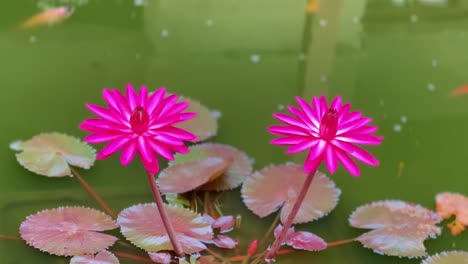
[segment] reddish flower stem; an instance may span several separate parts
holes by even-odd
[[[23,240],[19,237],[13,236],[11,236],[0,234],[0,239],[11,240],[20,241]]]
[[[116,251],[112,252],[117,256],[123,258],[125,258],[133,260],[144,263],[154,263],[151,259],[127,253],[123,252]]]
[[[286,236],[287,232],[291,226],[300,208],[309,189],[316,172],[317,167],[321,163],[317,163],[316,168],[313,168],[312,172],[308,174],[305,180],[302,188],[297,198],[295,203],[284,224],[281,232],[274,242],[267,254],[265,255],[266,260],[273,260],[277,253]]]
[[[355,241],[355,239],[350,239],[346,240],[342,240],[328,243],[327,246],[327,247],[331,247],[338,246],[350,243]]]
[[[154,175],[147,171],[148,180],[150,184],[152,193],[160,215],[165,228],[168,235],[173,248],[177,256],[182,257],[186,257],[179,242],[176,237],[174,229],[169,219],[166,211],[164,205],[160,192],[155,180]]]
[[[109,206],[99,195],[81,176],[75,169],[71,168],[71,171],[75,177],[89,194],[91,195],[102,208],[107,213],[113,218],[116,218],[117,216],[116,214]]]

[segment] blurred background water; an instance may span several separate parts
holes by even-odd
[[[295,96],[325,95],[329,98],[339,95],[373,118],[385,139],[382,145],[371,149],[382,164],[377,168],[362,167],[362,177],[353,179],[341,168],[332,178],[343,192],[337,209],[321,221],[299,226],[331,241],[352,238],[363,232],[348,226],[347,217],[358,206],[375,200],[400,199],[419,203],[432,209],[435,195],[443,191],[467,193],[467,166],[468,96],[448,96],[452,91],[468,83],[468,0],[321,0],[317,9],[307,12],[308,1],[302,0],[46,0],[3,1],[0,5],[0,114],[2,122],[0,161],[0,233],[17,236],[19,224],[29,215],[45,208],[77,204],[98,207],[72,178],[50,179],[32,174],[19,166],[7,145],[14,140],[27,139],[41,132],[58,131],[81,137],[85,135],[77,125],[91,114],[84,107],[85,101],[102,105],[101,88],[107,87],[123,88],[128,81],[137,86],[145,84],[154,89],[165,85],[169,90],[200,100],[203,104],[222,112],[219,134],[211,141],[230,144],[248,153],[255,161],[255,168],[292,160],[282,149],[269,145],[270,136],[265,129],[274,121],[270,114],[292,103]],[[92,170],[82,172],[85,178],[118,211],[133,204],[152,201],[142,167],[136,162],[125,168],[118,166],[118,156],[96,163]],[[419,263],[420,261],[378,255],[355,242],[316,253],[301,253],[278,258],[278,263]],[[236,233],[241,239],[241,254],[252,239],[261,237],[273,219],[269,217],[261,221],[244,207],[237,190],[222,196],[223,212],[243,215],[242,228]],[[0,240],[0,263],[69,263],[68,259],[42,253],[20,242]],[[47,6],[74,6],[74,14],[61,24],[18,31],[17,25]],[[464,234],[453,238],[445,227],[442,236],[425,242],[430,253],[453,249],[468,250],[468,236]],[[292,161],[302,162],[302,156]]]

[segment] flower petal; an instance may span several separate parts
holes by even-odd
[[[327,141],[323,140],[324,139],[319,139],[318,142],[315,147],[311,149],[307,158],[307,160],[313,160],[317,158],[323,154],[326,149],[327,145],[328,145]]]
[[[197,136],[190,132],[176,127],[170,126],[166,126],[163,130],[155,131],[147,131],[152,135],[156,135],[161,134],[177,138],[181,140],[186,140],[191,141],[197,139]]]
[[[342,106],[337,115],[338,117],[338,123],[339,125],[343,123],[343,121],[346,117],[347,116],[351,106],[349,103],[346,103],[346,104]]]
[[[314,148],[320,141],[320,139],[307,139],[302,142],[297,144],[286,151],[287,154],[291,154],[300,152],[305,151],[305,150]]]
[[[338,136],[334,138],[337,140],[342,141],[354,144],[375,145],[376,145],[380,144],[384,137],[365,135],[348,135],[346,136]]]
[[[126,89],[126,97],[130,110],[133,111],[138,105],[138,98],[136,93],[134,89],[130,83],[128,83]]]
[[[311,159],[307,158],[304,165],[304,172],[308,174],[312,172],[317,169],[321,162],[322,162],[323,158],[324,157],[319,157],[315,159]],[[310,153],[309,154],[310,156]]]
[[[112,122],[118,124],[125,124],[127,123],[123,120],[122,120],[120,116],[114,114],[109,110],[100,106],[95,105],[91,104],[86,104],[86,107],[91,111],[100,117],[110,122]]]
[[[316,112],[314,112],[310,105],[303,99],[299,97],[296,97],[296,101],[304,112],[305,114],[313,125],[313,126],[310,127],[314,127],[318,129],[320,124],[320,119],[318,115],[316,115]]]
[[[113,140],[109,142],[109,144],[105,147],[97,154],[96,158],[99,159],[104,159],[112,155],[113,154],[128,143],[128,141],[132,138],[129,136],[123,136],[121,137]]]
[[[325,154],[325,164],[330,173],[335,173],[337,169],[338,161],[337,163],[338,158],[334,149],[334,147],[332,144],[328,144]]]
[[[148,102],[147,111],[150,116],[153,116],[154,112],[154,111],[159,105],[163,99],[166,92],[166,87],[165,89],[164,87],[159,89],[151,95]]]
[[[140,107],[146,108],[148,99],[148,92],[146,86],[142,86],[140,89],[138,96],[137,101],[138,106],[142,106]]]
[[[157,109],[155,110],[154,115],[155,116],[159,118],[165,116],[166,112],[167,112],[173,107],[176,102],[178,98],[178,96],[174,94],[171,94],[163,100]]]
[[[334,153],[336,153],[339,160],[345,168],[345,169],[349,171],[351,175],[355,176],[359,176],[360,175],[360,171],[358,167],[354,161],[349,157],[347,156],[345,152],[339,150]]]
[[[124,147],[121,156],[120,161],[122,165],[127,166],[133,159],[136,153],[137,149],[137,145],[135,141],[135,139],[131,140],[127,145],[127,146]]]
[[[88,143],[93,144],[101,143],[114,140],[123,136],[120,134],[110,134],[96,133],[86,136],[84,139],[84,141]]]
[[[181,102],[173,105],[165,114],[167,116],[169,116],[177,114],[183,111],[188,108],[189,104],[188,102]]]
[[[268,131],[274,134],[281,135],[289,135],[306,136],[310,136],[305,132],[304,132],[301,130],[287,126],[270,126],[269,128],[268,126]]]
[[[337,110],[335,111],[340,111],[342,103],[342,100],[340,96],[336,96],[333,100],[330,106],[330,108]]]
[[[151,149],[147,141],[143,136],[139,136],[137,139],[138,152],[139,152],[141,157],[149,163],[151,163],[154,158],[155,160],[155,157],[153,157],[153,152],[152,154]]]
[[[294,145],[302,142],[307,139],[307,137],[291,136],[292,137],[277,138],[270,141],[271,144],[280,145]]]
[[[303,129],[308,130],[309,128],[308,126],[304,124],[305,123],[292,117],[288,115],[280,113],[276,113],[272,115],[274,116],[273,117],[285,123],[290,125],[299,127]]]
[[[323,117],[327,111],[328,109],[328,105],[325,97],[323,96],[321,96],[320,99],[320,103],[321,115],[322,113],[321,117]]]
[[[152,174],[157,174],[159,170],[159,163],[157,158],[156,157],[150,162],[146,161],[145,159],[141,157],[141,154],[139,154],[141,160],[146,170]]]
[[[169,148],[166,147],[165,144],[162,144],[153,140],[154,139],[150,139],[149,138],[148,143],[152,150],[156,152],[158,154],[169,160],[173,160],[174,158],[174,157]]]
[[[366,151],[360,148],[346,142],[343,142],[338,140],[334,140],[333,139],[332,144],[346,152],[358,160],[366,164],[373,166],[378,166],[379,162],[376,158]]]

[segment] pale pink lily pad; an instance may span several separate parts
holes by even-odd
[[[421,257],[427,255],[423,241],[429,237],[434,237],[441,233],[441,228],[435,225],[443,219],[438,214],[419,205],[411,204],[403,201],[393,200],[388,201],[381,201],[359,207],[351,215],[349,219],[350,225],[357,228],[374,229],[358,237],[356,240],[360,241],[364,246],[373,249],[375,252],[391,256],[412,257]]]
[[[118,227],[114,220],[109,216],[97,210],[83,207],[60,207],[55,209],[45,210],[27,217],[20,227],[20,233],[22,238],[31,246],[51,254],[62,256],[72,256],[96,253],[113,245],[117,238],[107,234],[99,233],[99,231],[111,230]]]
[[[436,211],[439,215],[445,219],[450,218],[453,214],[457,218],[452,222],[447,225],[451,229],[451,234],[455,236],[461,234],[465,229],[468,224],[468,197],[461,194],[455,193],[450,193],[447,192],[443,193],[439,193],[436,197]]]
[[[228,232],[232,230],[235,223],[235,220],[233,216],[231,215],[227,216],[222,216],[216,219],[212,224],[212,228],[215,229],[219,229],[220,233],[224,233]]]
[[[443,252],[438,254],[436,254],[424,260],[421,264],[464,264],[468,263],[468,252],[464,251],[451,251],[447,252]]]
[[[104,251],[101,251],[95,255],[88,255],[76,256],[74,257],[70,260],[70,264],[118,264],[120,263],[116,256],[110,252],[106,250],[102,250]]]
[[[88,169],[94,164],[95,158],[95,150],[87,144],[74,137],[58,133],[44,133],[35,136],[29,140],[23,142],[19,141],[13,142],[10,146],[13,150],[20,151],[16,156],[19,163],[28,170],[40,175],[51,177],[61,177],[71,175],[70,165]]]
[[[153,262],[155,262],[161,264],[169,264],[171,261],[171,255],[168,253],[163,252],[159,253],[148,252],[148,254]]]
[[[225,248],[230,249],[234,248],[237,246],[237,242],[235,241],[231,238],[227,236],[221,235],[217,235],[216,238],[213,239],[213,243],[217,246],[221,248]]]
[[[244,203],[251,211],[260,217],[264,217],[276,211],[281,207],[281,221],[284,222],[292,208],[302,187],[307,175],[303,172],[303,166],[297,164],[290,163],[283,165],[269,166],[251,175],[244,183],[242,189],[242,195]],[[341,191],[335,185],[333,181],[324,174],[317,171],[301,207],[293,222],[295,224],[313,221],[326,215],[336,207]]]
[[[136,205],[125,209],[118,216],[117,221],[121,228],[121,233],[130,241],[135,245],[149,252],[157,252],[163,250],[172,250],[172,246],[165,230],[156,206],[154,203]],[[168,217],[174,228],[176,236],[180,243],[185,254],[197,253],[207,248],[202,242],[208,242],[212,240],[213,235],[213,231],[210,224],[200,215],[190,210],[185,208],[166,205]]]
[[[323,250],[327,248],[327,243],[320,237],[314,234],[309,232],[301,231],[296,232],[292,226],[288,231],[286,235],[285,240],[282,244],[285,244],[292,247],[296,249],[311,251],[319,251]],[[274,236],[277,237],[284,227],[280,224],[274,229]]]
[[[222,175],[227,169],[230,163],[221,158],[210,157],[205,159],[189,161],[171,166],[163,170],[159,175],[157,180],[161,191],[163,194],[172,193],[184,193],[193,190],[210,181],[214,180]]]
[[[217,179],[209,182],[203,185],[198,189],[205,191],[220,191],[233,189],[241,185],[244,181],[252,172],[252,165],[246,154],[239,150],[231,146],[227,145],[212,143],[203,143],[190,147],[190,153],[186,154],[175,154],[175,160],[169,163],[171,166],[189,161],[200,160],[211,157],[221,158],[230,163],[228,169]]]
[[[180,98],[181,101],[189,101],[189,107],[185,111],[189,112],[193,112],[197,113],[196,117],[186,121],[173,125],[176,127],[189,131],[194,134],[198,136],[198,138],[196,142],[203,141],[211,137],[216,135],[218,128],[218,116],[216,115],[210,110],[199,102],[195,100],[187,98],[181,97]]]

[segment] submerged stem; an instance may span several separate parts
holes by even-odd
[[[11,236],[0,234],[0,239],[11,240],[21,241],[23,239],[19,238],[21,237]]]
[[[144,263],[154,263],[151,259],[127,253],[123,252],[116,251],[112,252],[117,256],[123,258],[125,258],[133,260]]]
[[[75,169],[71,168],[71,171],[75,177],[89,194],[91,195],[102,208],[107,213],[114,218],[118,217],[117,216],[116,214],[109,206],[99,195],[83,178]]]
[[[355,241],[357,240],[353,239],[346,239],[348,240],[343,240],[331,242],[327,244],[327,247],[331,247],[338,246],[354,242]]]
[[[282,230],[279,235],[276,239],[268,252],[265,257],[267,261],[274,259],[276,255],[278,250],[282,244],[285,239],[287,232],[291,226],[302,204],[309,189],[313,179],[316,173],[317,168],[320,163],[317,163],[317,167],[313,169],[307,176],[305,180],[302,188],[296,200],[296,201],[285,222]]]
[[[180,257],[184,257],[185,255],[179,242],[176,237],[174,229],[169,219],[158,187],[155,180],[154,175],[147,171],[146,170],[147,174],[148,180],[149,181],[152,193],[164,226],[168,235],[173,248],[176,255]]]

